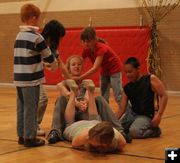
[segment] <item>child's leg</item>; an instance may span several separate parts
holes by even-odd
[[[117,118],[116,117],[112,110],[112,109],[105,99],[101,96],[96,96],[95,99],[97,107],[98,113],[103,121],[108,121],[112,123],[113,127],[114,127],[120,132],[124,131],[123,130],[123,128],[121,124]]]
[[[37,121],[39,125],[42,121],[44,114],[45,113],[48,102],[48,98],[47,93],[43,85],[41,83],[40,88],[40,96],[38,105],[37,114]]]
[[[65,123],[66,125],[64,114],[65,116],[65,110],[68,102],[67,98],[63,96],[59,96],[56,101],[55,104],[52,123],[51,129],[47,137],[48,142],[52,144],[53,144],[59,141],[64,140],[63,137],[62,133],[63,133],[65,127]]]
[[[117,103],[119,106],[122,94],[122,77],[121,72],[118,73],[114,73],[116,74],[111,75],[110,80],[111,80],[111,84],[114,96]]]
[[[17,87],[17,134],[18,136],[23,138],[24,136],[24,113],[23,100],[23,96],[22,91],[20,87]]]
[[[65,110],[67,106],[68,101],[66,97],[62,96],[59,96],[56,101],[55,104],[54,110],[52,123],[51,128],[62,132],[62,131],[65,127]]]
[[[39,86],[35,86],[33,87],[26,87],[22,88],[23,92],[24,102],[24,138],[27,139],[34,139],[36,137],[37,125],[37,110],[39,98]]]
[[[155,137],[159,137],[161,133],[161,131],[159,127],[155,128],[152,128],[151,125],[151,119],[149,117],[145,116],[136,116],[136,118],[130,127],[129,130],[130,135],[134,138],[140,139],[143,138]]]
[[[100,81],[100,90],[101,94],[105,99],[109,104],[109,100],[110,88],[110,77],[108,76],[101,76]]]

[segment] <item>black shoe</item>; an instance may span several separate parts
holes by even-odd
[[[45,142],[43,139],[35,138],[33,139],[25,139],[24,142],[24,146],[27,147],[33,147],[42,146],[46,143]]]
[[[18,142],[18,144],[23,145],[24,143],[24,138],[23,137],[19,137]]]
[[[51,130],[47,138],[48,142],[51,144],[53,144],[59,141],[63,141],[64,139],[62,136],[62,135],[59,131],[55,130]]]
[[[130,133],[121,132],[121,133],[125,139],[126,141],[126,143],[131,143],[132,141],[132,137],[128,134]]]

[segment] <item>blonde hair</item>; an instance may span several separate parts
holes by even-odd
[[[27,4],[26,4],[21,7],[21,21],[24,23],[28,21],[29,20],[34,17],[39,18],[39,17],[41,13],[40,9],[36,6],[33,4],[29,4],[31,3]]]
[[[77,55],[73,55],[69,57],[66,62],[66,66],[69,72],[70,70],[70,64],[72,59],[74,58],[78,58],[83,65],[83,58],[81,56]]]

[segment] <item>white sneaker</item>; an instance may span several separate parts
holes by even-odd
[[[45,136],[45,131],[38,126],[37,131],[37,136]]]

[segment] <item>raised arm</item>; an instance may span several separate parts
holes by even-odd
[[[76,93],[75,92],[71,90],[70,93],[69,98],[65,111],[65,121],[69,124],[73,123],[75,120],[75,99]]]
[[[157,113],[152,120],[151,125],[153,126],[151,127],[156,127],[158,126],[160,122],[165,109],[167,104],[168,98],[167,94],[166,93],[164,85],[155,75],[151,75],[151,86],[154,92],[158,94],[157,95],[159,96],[159,109]]]
[[[68,71],[66,66],[60,58],[58,58],[58,60],[59,66],[63,74],[65,79],[70,79],[71,77]]]

